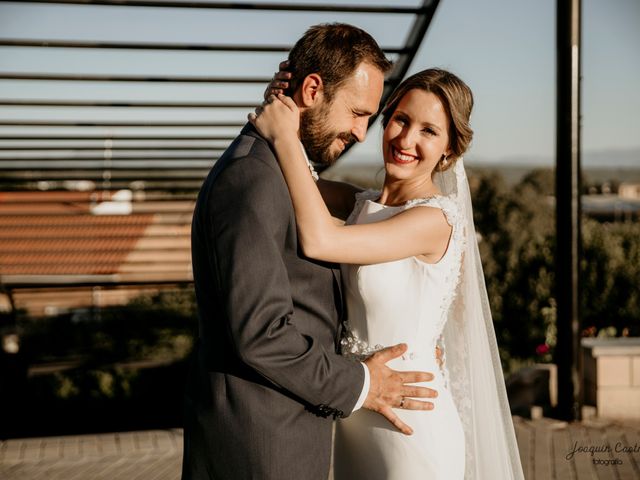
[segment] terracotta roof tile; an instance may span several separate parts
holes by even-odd
[[[90,192],[0,192],[0,275],[63,275],[112,274],[128,270],[156,272],[165,264],[167,272],[179,270],[188,271],[190,267],[188,243],[190,228],[190,215],[180,215],[176,221],[163,224],[161,216],[151,213],[123,215],[92,215],[88,207],[91,196]],[[145,251],[156,249],[161,253],[168,248],[185,253],[172,256],[176,259],[172,263],[159,254],[156,261],[151,254],[151,261],[139,262],[140,255],[132,256],[139,242]],[[140,242],[147,234],[156,239]],[[48,214],[43,214],[44,207]]]

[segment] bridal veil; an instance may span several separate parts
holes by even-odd
[[[466,239],[462,261],[460,281],[443,333],[445,375],[461,418],[466,438],[466,465],[465,480],[520,480],[524,478],[514,431],[488,298],[476,236],[469,186],[462,158],[459,158],[453,168],[435,174],[434,180],[444,194],[455,198],[460,212],[464,215],[465,235]]]

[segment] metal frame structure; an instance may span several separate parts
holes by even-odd
[[[557,24],[556,28],[557,46],[556,193],[556,283],[555,296],[557,303],[557,341],[555,362],[558,366],[558,403],[556,415],[565,420],[580,420],[583,397],[581,382],[583,378],[581,362],[579,293],[580,289],[581,220],[580,103],[581,49],[581,0],[557,0]]]
[[[112,194],[121,188],[133,191],[132,213],[154,215],[154,221],[163,226],[164,233],[149,234],[148,238],[158,240],[163,246],[143,252],[161,259],[173,249],[166,241],[180,237],[184,241],[187,235],[170,230],[189,225],[194,201],[201,183],[210,167],[243,124],[232,114],[220,120],[204,122],[196,116],[175,121],[114,120],[107,115],[92,121],[63,117],[53,120],[38,118],[0,118],[0,192],[39,192],[45,185],[49,192],[58,192],[58,196],[42,195],[10,196],[1,201],[0,224],[17,224],[31,235],[46,231],[42,216],[59,223],[72,222],[78,227],[93,225],[88,203],[113,201]],[[219,9],[243,12],[258,10],[276,12],[356,13],[383,16],[400,15],[413,17],[404,45],[383,47],[386,53],[395,57],[395,67],[386,82],[382,102],[386,100],[408,71],[438,5],[438,0],[424,0],[416,7],[382,6],[352,6],[332,4],[144,0],[17,0],[11,3],[144,8]],[[292,45],[255,45],[187,43],[92,41],[70,39],[0,38],[0,47],[51,49],[66,51],[90,50],[180,52],[211,52],[286,53]],[[72,82],[80,84],[103,82],[113,91],[120,84],[266,84],[269,80],[261,71],[251,76],[203,76],[66,73],[9,71],[11,66],[7,64],[0,73],[0,82]],[[135,274],[64,274],[15,275],[4,273],[0,260],[0,283],[10,290],[69,287],[177,284],[191,282],[188,274],[169,269],[144,276],[145,260],[140,260]],[[36,108],[54,111],[60,108],[132,111],[142,108],[158,110],[158,114],[178,108],[193,111],[237,112],[250,110],[254,105],[241,100],[220,102],[123,101],[119,99],[63,100],[59,98],[8,98],[0,93],[0,106],[27,112]],[[91,181],[91,200],[64,199],[69,181]],[[46,253],[38,246],[21,250],[21,255],[42,256]],[[13,245],[21,240],[0,233],[0,245]],[[74,208],[51,209],[61,202]],[[77,240],[73,233],[58,239]]]
[[[145,237],[153,241],[165,241],[163,246],[147,251],[159,258],[177,248],[165,242],[181,236],[170,229],[188,226],[193,201],[210,164],[234,136],[220,129],[238,129],[244,124],[231,118],[218,121],[203,121],[196,118],[178,121],[155,121],[114,120],[107,117],[93,121],[70,119],[44,120],[40,118],[14,119],[0,117],[0,197],[6,191],[38,192],[42,182],[49,182],[50,190],[65,191],[64,180],[93,180],[93,193],[109,201],[111,192],[120,189],[141,189],[144,200],[133,199],[133,212],[154,214],[159,228]],[[557,0],[558,99],[557,104],[557,263],[558,339],[557,354],[559,393],[558,416],[565,419],[579,418],[581,402],[579,332],[580,184],[580,0]],[[129,233],[109,232],[109,225],[94,226],[86,210],[80,220],[72,208],[51,211],[51,206],[61,202],[60,197],[39,198],[27,195],[23,198],[2,198],[0,214],[0,287],[9,291],[33,288],[80,288],[125,285],[153,285],[188,283],[190,279],[169,270],[145,275],[145,261],[137,261],[142,271],[128,276],[123,274],[3,275],[2,248],[24,238],[3,234],[6,224],[18,225],[29,235],[36,237],[48,227],[41,223],[44,214],[52,223],[73,225],[75,230],[60,234],[58,240],[79,240],[78,229],[93,227],[97,235],[131,238]],[[14,0],[10,3],[146,8],[219,9],[239,11],[304,12],[336,12],[381,15],[408,15],[414,18],[403,45],[384,47],[385,53],[396,56],[396,66],[385,85],[383,103],[406,74],[427,30],[438,4],[438,0],[425,0],[417,7],[366,6],[163,0]],[[0,48],[36,48],[40,49],[134,51],[286,53],[292,45],[249,45],[204,43],[91,41],[71,39],[30,39],[0,38]],[[60,82],[122,84],[266,84],[269,79],[258,74],[250,76],[111,75],[0,71],[0,91],[3,82]],[[0,92],[0,106],[26,110],[37,108],[56,109],[60,108],[127,109],[151,108],[160,112],[179,108],[193,111],[250,109],[253,105],[242,101],[216,102],[193,102],[35,99],[5,98]],[[20,249],[21,255],[38,255],[44,252],[41,248]],[[78,200],[62,199],[67,206],[82,206]],[[46,133],[28,131],[36,128],[48,128]],[[150,134],[148,128],[164,132]]]

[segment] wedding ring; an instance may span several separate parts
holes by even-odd
[[[405,399],[404,395],[402,398],[401,396],[401,400],[400,403],[399,408],[404,408]]]

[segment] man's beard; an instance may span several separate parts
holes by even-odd
[[[335,139],[339,139],[351,144],[357,139],[349,132],[337,132],[331,129],[328,118],[331,105],[324,103],[316,107],[304,110],[301,115],[300,130],[300,137],[303,145],[310,160],[316,163],[331,165],[335,162],[343,151],[332,151],[331,147]]]

